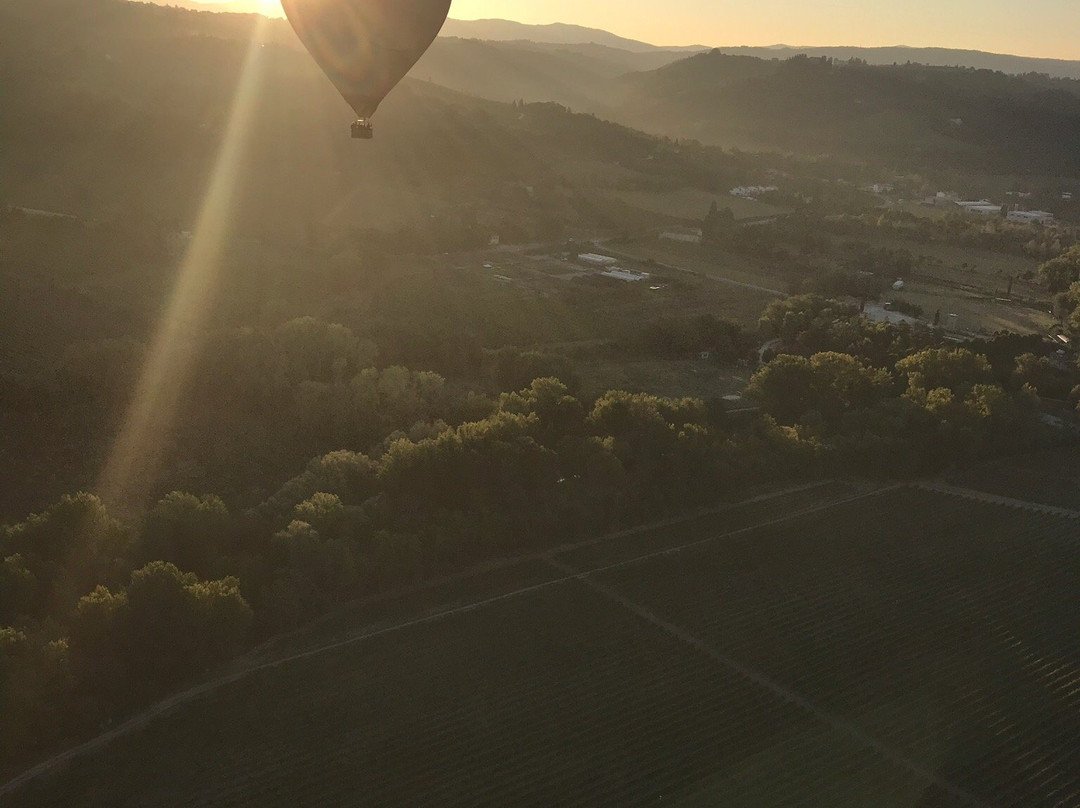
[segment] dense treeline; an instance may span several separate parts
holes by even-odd
[[[139,519],[120,522],[91,494],[76,494],[0,532],[0,694],[5,721],[1,753],[8,764],[21,764],[219,665],[256,641],[302,624],[349,600],[438,576],[488,558],[549,546],[716,501],[749,484],[833,473],[915,475],[1035,443],[1038,398],[1075,396],[1076,374],[1034,354],[1033,340],[1007,335],[963,348],[947,347],[934,331],[867,323],[854,307],[810,295],[772,303],[762,317],[763,336],[779,340],[779,353],[754,376],[747,393],[762,413],[733,423],[718,403],[613,391],[586,401],[552,375],[518,384],[532,373],[574,370],[567,358],[511,349],[489,353],[484,362],[492,379],[519,387],[496,398],[450,392],[437,374],[369,367],[376,349],[340,326],[302,318],[271,332],[243,331],[224,336],[201,383],[220,397],[203,415],[218,424],[224,456],[237,450],[233,433],[254,431],[299,451],[306,446],[332,446],[255,508],[229,507],[222,498],[177,492],[165,496]],[[729,341],[736,356],[745,337],[714,319],[655,325],[649,343],[678,352],[704,338]]]

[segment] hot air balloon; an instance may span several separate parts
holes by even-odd
[[[450,9],[451,0],[281,0],[284,11],[300,40],[358,117],[352,128],[353,137],[367,139],[374,137],[371,119],[382,101],[410,70],[430,46],[444,24]]]

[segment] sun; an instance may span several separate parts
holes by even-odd
[[[255,0],[259,13],[269,17],[279,17],[283,16],[283,11],[279,0]]]

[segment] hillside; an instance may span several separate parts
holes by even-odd
[[[821,49],[813,52],[865,61],[831,63],[817,58],[785,58],[799,49],[737,49],[739,56],[717,51],[687,55],[685,50],[663,49],[572,26],[530,26],[498,21],[449,21],[443,35],[416,67],[411,76],[481,99],[540,102],[552,101],[654,134],[697,139],[708,144],[875,163],[922,172],[958,169],[987,174],[1079,175],[1080,82],[1064,78],[1075,65],[1021,60],[997,55],[934,49]],[[296,55],[288,70],[305,72],[317,95],[337,103],[307,63],[285,21],[275,20],[265,26],[264,36]],[[240,33],[254,24],[252,17],[191,13],[186,23],[191,34],[218,37],[227,29]],[[393,98],[381,115],[390,127],[396,114]],[[1013,76],[994,71],[1024,70],[1028,75]],[[939,63],[972,65],[964,68],[933,67]],[[929,64],[906,64],[920,58]]]
[[[260,0],[210,0],[204,3],[197,0],[131,0],[135,2],[151,2],[161,5],[196,11],[207,11],[219,13],[262,14],[279,12],[283,16],[279,9],[269,8]]]
[[[655,70],[685,57],[681,52],[658,50],[637,52],[595,44],[545,44],[529,42],[496,42],[477,39],[462,39],[443,36],[438,39],[412,72],[414,77],[431,81],[445,87],[482,98],[506,102],[521,100],[541,102],[552,101],[580,111],[587,111],[610,117],[610,104],[618,90],[617,79],[628,73]]]
[[[828,154],[918,169],[952,168],[999,173],[1080,176],[1080,82],[1013,76],[985,71],[918,66],[873,66],[800,57],[785,61],[766,61],[746,56],[731,56],[716,51],[697,55],[652,72],[626,77],[617,118],[623,122],[672,135],[757,149],[790,151],[806,155]]]
[[[1057,78],[1080,79],[1080,61],[1036,58],[959,49],[922,47],[797,47],[780,45],[769,47],[718,47],[719,52],[731,55],[744,55],[767,60],[791,58],[800,54],[815,58],[825,57],[845,61],[860,59],[874,65],[888,65],[912,63],[941,67],[956,66],[1014,74],[1040,73]]]
[[[577,178],[619,175],[638,167],[646,178],[667,173],[671,182],[700,178],[711,170],[685,155],[656,163],[657,141],[590,118],[569,116],[551,108],[522,111],[415,80],[405,82],[380,109],[377,140],[361,148],[346,136],[351,113],[297,43],[285,21],[263,21],[253,16],[208,14],[112,0],[12,0],[0,7],[0,25],[8,34],[0,51],[0,83],[5,87],[5,103],[0,110],[0,172],[4,177],[2,203],[100,218],[134,210],[186,228],[192,222],[238,96],[236,83],[245,75],[251,122],[237,170],[246,190],[237,225],[251,233],[302,234],[311,223],[333,227],[384,227],[422,220],[468,202],[476,205],[483,221],[494,215],[562,215],[570,211]],[[622,72],[622,66],[584,52],[520,49],[449,39],[439,45],[414,74],[506,100],[533,95],[522,91],[545,75],[552,96],[584,101],[570,77],[586,75],[600,84]],[[544,204],[526,195],[524,188],[544,189]],[[251,38],[263,43],[249,57]],[[564,78],[551,79],[555,63]]]
[[[596,44],[634,52],[647,52],[661,50],[688,52],[704,50],[706,46],[661,46],[622,37],[603,30],[561,23],[534,25],[499,19],[475,20],[465,20],[449,19],[443,30],[443,35],[494,41],[527,41],[535,43],[560,44]]]
[[[149,340],[198,228],[200,210],[215,178],[227,178],[231,193],[220,249],[229,266],[218,294],[209,293],[200,302],[208,329],[232,328],[316,314],[384,343],[379,359],[451,374],[465,366],[475,373],[484,348],[612,337],[624,324],[566,304],[593,298],[553,279],[539,278],[543,297],[528,284],[499,286],[478,257],[450,257],[486,246],[496,234],[504,244],[595,238],[676,219],[632,208],[612,192],[690,188],[706,194],[697,217],[705,214],[712,195],[745,180],[754,169],[717,150],[673,148],[650,136],[549,104],[510,105],[468,97],[416,79],[404,82],[379,111],[376,140],[359,145],[347,136],[352,113],[298,45],[286,23],[247,16],[203,13],[111,0],[11,0],[0,5],[0,79],[5,103],[0,106],[0,301],[0,387],[6,406],[0,448],[5,474],[0,490],[2,519],[41,506],[58,494],[91,485],[136,365],[129,349]],[[93,424],[65,413],[42,422],[42,387],[52,385],[58,364],[93,365],[103,344],[105,354],[128,353],[100,374],[111,403],[95,408]],[[307,447],[288,458],[281,440],[272,452],[289,471],[312,457]],[[213,472],[231,475],[239,453],[225,451]],[[267,460],[247,464],[276,485],[279,471]],[[680,286],[679,310],[707,298]]]

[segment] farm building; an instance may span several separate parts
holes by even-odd
[[[1010,211],[1007,216],[1008,221],[1017,223],[1036,224],[1045,226],[1053,224],[1055,220],[1054,214],[1046,211]]]
[[[746,199],[755,199],[760,196],[771,192],[775,192],[780,189],[776,186],[742,186],[731,189],[730,196]]]
[[[613,268],[600,274],[604,277],[629,283],[641,281],[649,278],[651,275],[618,268]]]
[[[681,243],[700,244],[702,239],[702,235],[700,230],[688,230],[674,231],[676,230],[662,232],[659,237],[662,240],[677,242]]]
[[[965,212],[973,215],[986,216],[1000,216],[1003,209],[1001,205],[996,205],[986,200],[979,200],[977,201],[961,201],[956,204]]]
[[[617,264],[617,259],[611,257],[593,253],[585,253],[578,256],[578,259],[582,262],[596,266],[607,267],[611,267]]]

